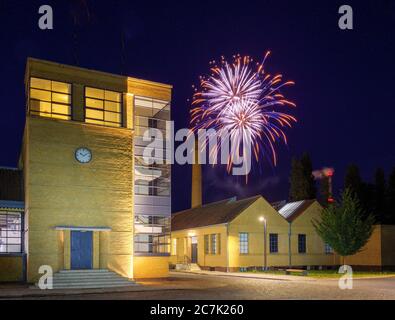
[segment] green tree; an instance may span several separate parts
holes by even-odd
[[[385,219],[384,223],[391,224],[395,224],[395,167],[394,167],[388,178],[388,181],[386,193],[386,210]]]
[[[376,217],[377,220],[381,223],[385,223],[386,199],[386,183],[384,170],[380,168],[378,168],[375,173],[374,196],[374,213]]]
[[[290,194],[289,196],[291,201],[296,201],[316,198],[316,190],[314,178],[312,174],[312,164],[309,156],[306,152],[301,159],[293,158],[291,167],[290,180]]]
[[[356,195],[359,201],[360,200],[361,202],[362,196],[362,188],[363,190],[362,181],[358,166],[354,164],[350,164],[347,168],[344,183],[344,190],[348,189]]]
[[[348,189],[342,193],[342,199],[341,203],[333,203],[323,210],[320,220],[313,220],[313,224],[318,234],[324,242],[331,246],[335,252],[342,256],[343,260],[343,264],[345,264],[345,258],[360,251],[363,246],[368,242],[373,230],[374,217],[370,214],[363,218],[365,216],[363,208],[357,198],[351,190]]]
[[[300,161],[303,169],[303,176],[305,180],[305,191],[306,195],[305,199],[315,199],[316,197],[317,190],[316,189],[315,181],[314,177],[312,173],[313,171],[313,167],[311,159],[308,153],[304,153]]]

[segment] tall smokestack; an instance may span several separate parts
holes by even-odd
[[[194,154],[194,162],[192,165],[192,182],[191,203],[191,208],[197,207],[202,205],[202,173],[201,166],[199,163],[199,156],[198,143],[196,139],[195,143]]]

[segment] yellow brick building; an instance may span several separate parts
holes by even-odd
[[[251,268],[265,268],[296,266],[300,267],[313,266],[330,266],[339,264],[336,257],[317,235],[311,222],[313,218],[319,219],[320,213],[322,208],[317,201],[304,201],[286,204],[282,209],[277,210],[261,196],[241,200],[229,199],[197,207],[174,214],[172,220],[172,251],[171,260],[172,264],[197,263],[202,269],[226,271],[236,271]]]
[[[143,133],[149,129],[165,135],[170,116],[171,86],[164,84],[70,66],[30,58],[27,63],[25,80],[27,103],[26,121],[19,169],[23,171],[24,197],[24,213],[19,210],[23,220],[20,239],[21,245],[16,252],[0,252],[0,280],[14,280],[18,278],[9,271],[21,269],[29,283],[36,282],[40,278],[39,267],[45,265],[51,266],[55,273],[61,270],[108,269],[126,278],[165,277],[168,273],[168,259],[170,247],[170,184],[171,170],[168,164],[147,164],[143,158],[143,149],[148,143],[143,140]],[[11,257],[20,254],[16,260]]]

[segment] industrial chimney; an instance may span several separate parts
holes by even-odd
[[[202,173],[201,166],[199,163],[199,152],[197,140],[195,141],[194,156],[194,162],[192,165],[192,182],[191,203],[191,208],[197,207],[202,205]]]

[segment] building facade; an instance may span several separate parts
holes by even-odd
[[[167,276],[170,245],[170,167],[166,165],[145,164],[141,156],[145,130],[150,127],[159,132],[170,119],[171,86],[164,84],[90,70],[29,58],[26,70],[26,120],[20,164],[23,173],[24,195],[24,208],[22,228],[23,244],[19,253],[26,256],[25,271],[28,283],[36,282],[40,275],[39,268],[44,265],[51,266],[54,272],[71,269],[109,269],[127,278],[158,277]]]
[[[297,267],[306,267],[333,266],[338,264],[337,258],[333,253],[317,235],[311,222],[313,218],[319,219],[321,208],[317,201],[304,201],[300,203],[288,204],[288,211],[277,210],[261,196],[251,198],[240,200],[230,199],[197,207],[174,214],[172,220],[172,247],[171,260],[172,264],[197,263],[202,269],[224,271],[236,271],[249,269],[276,268],[292,266]]]

